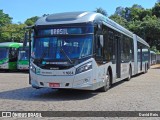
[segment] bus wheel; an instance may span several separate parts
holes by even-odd
[[[111,86],[111,76],[108,70],[105,80],[105,84],[101,89],[100,87],[100,91],[104,92],[108,91]]]
[[[130,81],[132,73],[131,66],[129,69],[129,75],[127,79],[125,80]]]

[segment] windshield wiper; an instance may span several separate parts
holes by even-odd
[[[64,48],[60,48],[60,50],[65,56],[70,63],[73,64],[73,62],[66,53],[63,49]]]
[[[44,50],[41,56],[38,60],[39,63],[41,63],[46,55],[48,53],[45,51],[48,51],[49,48],[46,48],[48,49]]]

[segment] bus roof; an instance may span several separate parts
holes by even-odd
[[[20,43],[14,42],[2,42],[4,43],[0,43],[0,47],[8,47],[19,48],[20,47]]]
[[[147,46],[148,47],[150,47],[148,43],[144,40],[135,34],[133,34],[137,37],[137,41],[138,41],[143,44]]]
[[[150,51],[150,53],[155,54],[156,54],[154,51]]]
[[[18,47],[23,47],[23,43],[18,43],[21,45]],[[27,42],[27,46],[25,47],[29,47],[29,42]]]
[[[50,25],[63,24],[67,24],[78,23],[82,23],[92,21],[95,19],[97,14],[93,12],[66,12],[62,13],[57,13],[53,14],[43,17],[40,18],[40,20],[39,18],[35,24],[36,25]]]
[[[130,37],[131,38],[133,38],[134,34],[130,31],[120,25],[107,17],[99,13],[93,12],[65,12],[63,13],[59,13],[53,14],[43,17],[40,18],[36,21],[35,26],[39,26],[56,25],[69,24],[80,23],[84,23],[91,22],[98,23],[100,22],[113,29]],[[140,41],[143,45],[144,44],[149,47],[149,44],[146,42],[141,38],[137,36],[139,43]]]
[[[113,28],[114,29],[119,30],[117,31],[122,32],[127,35],[131,37],[133,37],[133,33],[128,30],[115,22],[107,17],[99,13],[93,12],[65,12],[63,13],[59,13],[53,14],[43,17],[42,17],[36,21],[35,26],[50,25],[59,25],[66,24],[83,23],[92,22],[97,23],[102,22],[102,23],[107,25],[108,26]]]

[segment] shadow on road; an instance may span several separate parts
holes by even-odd
[[[16,100],[33,101],[62,101],[79,100],[83,100],[91,98],[94,96],[99,95],[97,94],[103,93],[98,90],[94,91],[75,90],[67,90],[69,89],[63,90],[51,89],[49,88],[35,89],[31,87],[27,87],[25,88],[17,89],[8,91],[0,92],[0,99],[7,99]],[[114,88],[127,81],[125,80],[123,80],[118,82],[114,84],[113,84],[109,91]],[[139,75],[133,76],[133,78],[138,76],[142,74],[137,74]]]
[[[19,89],[8,91],[0,92],[0,99],[7,99],[16,100],[33,101],[62,101],[77,100],[81,100],[88,99],[98,94],[98,92],[88,91],[72,90],[64,90],[60,91],[55,89],[50,89],[46,88],[40,89],[37,90],[32,88],[33,87],[28,87],[26,88]]]
[[[60,90],[47,88],[37,89],[35,89],[31,87],[27,87],[25,88],[17,89],[8,91],[0,92],[0,99],[7,99],[16,100],[33,101],[62,101],[79,100],[83,100],[87,99],[92,98],[92,97],[105,92],[101,92],[98,90],[94,91],[80,90],[76,90],[64,89]],[[127,81],[125,80],[123,80],[118,82],[114,84],[113,84],[109,91],[114,88]]]
[[[0,70],[0,73],[11,73],[15,74],[20,73],[25,74],[29,74],[29,71],[27,70],[13,70],[15,71],[11,70],[13,71],[9,70]]]

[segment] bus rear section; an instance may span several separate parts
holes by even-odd
[[[146,73],[150,67],[150,52],[149,47],[150,47],[146,41],[134,34],[133,39],[134,37],[134,44],[135,52],[134,50],[135,54],[134,52],[135,60],[135,64],[134,62],[135,66],[135,75],[141,73]]]

